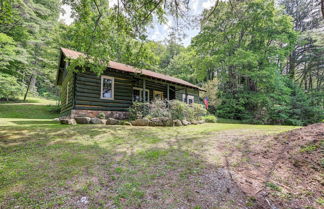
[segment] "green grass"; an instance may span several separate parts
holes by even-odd
[[[314,144],[312,144],[307,146],[306,146],[300,149],[300,152],[310,152],[314,151],[318,149],[318,145]]]
[[[10,102],[4,102],[0,103],[0,126],[4,126],[6,125],[11,126],[15,125],[24,126],[55,126],[57,123],[51,120],[59,116],[51,111],[56,107],[56,102],[52,100],[49,100],[41,98],[29,98],[26,103],[20,102],[16,103]]]
[[[201,188],[200,178],[207,169],[217,169],[222,162],[223,157],[227,154],[224,150],[218,148],[222,144],[233,147],[246,136],[260,134],[272,134],[289,130],[296,128],[289,126],[273,126],[259,125],[214,123],[188,126],[184,127],[143,127],[92,125],[79,125],[73,126],[61,125],[51,119],[58,116],[49,112],[49,106],[45,99],[39,103],[27,104],[0,104],[0,208],[13,208],[18,206],[22,208],[46,208],[57,207],[72,208],[85,207],[78,201],[83,197],[87,197],[89,201],[87,208],[158,208],[164,205],[169,208],[177,208],[186,203],[188,207],[199,208],[200,203],[187,200],[196,198],[195,190]],[[223,137],[222,132],[242,133],[242,137],[229,139]]]
[[[281,187],[280,187],[277,185],[271,182],[266,182],[266,186],[270,188],[275,191],[281,192],[282,191]]]

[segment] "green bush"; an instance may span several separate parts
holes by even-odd
[[[50,105],[49,108],[49,112],[55,114],[59,114],[61,111],[61,106],[59,105]]]
[[[128,117],[132,120],[143,118],[149,114],[149,103],[138,102],[134,102],[132,106],[129,109],[130,116]]]
[[[101,112],[97,115],[97,118],[101,119],[105,119],[106,115],[105,117],[105,113]]]
[[[200,120],[205,114],[206,116],[207,111],[203,105],[199,104],[193,104],[189,105],[181,101],[177,100],[173,100],[168,102],[161,100],[156,100],[148,104],[149,103],[134,102],[131,108],[129,108],[130,115],[130,119],[132,120],[145,117],[149,119],[157,117],[167,117],[174,120],[176,119],[192,121],[193,120]]]
[[[212,115],[208,115],[204,116],[204,118],[205,122],[210,123],[216,123],[217,121],[217,120],[216,116]]]
[[[148,107],[149,108],[148,110],[149,114],[145,117],[155,118],[156,117],[166,117],[171,118],[171,115],[169,109],[167,107],[166,101],[162,100],[155,100],[149,104]]]
[[[187,120],[199,120],[203,117],[202,116],[206,115],[207,111],[203,105],[194,103],[194,104],[189,105],[181,101],[177,100],[173,100],[169,102],[170,107],[170,112],[172,119],[177,119],[182,120],[186,119]]]
[[[172,119],[177,119],[182,120],[186,119],[186,117],[188,114],[188,105],[183,102],[182,102],[178,100],[171,100],[169,103],[169,107]]]
[[[24,88],[18,83],[16,78],[10,75],[6,74],[0,73],[0,99],[3,98],[7,100],[20,96],[21,94],[24,90]]]
[[[201,120],[203,116],[205,116],[207,113],[207,111],[205,107],[203,107],[205,106],[200,104],[194,103],[190,105],[189,108],[191,108],[193,113],[193,119],[196,120]]]

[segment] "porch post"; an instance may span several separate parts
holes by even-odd
[[[185,88],[185,103],[188,103],[188,95],[187,88]]]
[[[147,80],[143,79],[143,102],[147,101],[146,100],[146,92],[145,94],[146,90],[146,81]],[[148,94],[148,96],[149,96],[149,95]]]
[[[170,89],[169,84],[167,84],[167,98],[168,102],[170,99],[170,95],[169,91]]]

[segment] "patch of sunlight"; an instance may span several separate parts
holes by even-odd
[[[44,97],[27,97],[26,101],[24,103],[23,98],[24,97],[18,97],[18,99],[19,101],[15,103],[11,102],[5,103],[8,104],[27,104],[44,105],[57,105],[57,100],[42,98]]]
[[[59,125],[59,123],[58,122],[53,120],[54,119],[35,119],[17,118],[0,118],[0,126],[32,126],[36,127],[41,126],[56,125],[54,124]]]

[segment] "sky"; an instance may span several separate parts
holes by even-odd
[[[148,28],[148,39],[151,40],[158,41],[162,41],[166,39],[170,31],[170,28],[175,25],[175,21],[171,17],[167,17],[168,20],[167,23],[162,25],[154,21],[151,27]],[[214,4],[216,0],[190,0],[190,14],[195,16],[196,15],[200,15],[204,9],[208,9],[212,7]],[[199,28],[196,24],[196,26],[192,26],[184,31],[186,35],[182,42],[183,46],[187,46],[189,45],[192,38],[193,37],[199,33]],[[74,21],[73,20],[70,16],[71,16],[71,9],[68,5],[63,5],[62,7],[65,11],[65,15],[61,14],[60,16],[60,20],[63,20],[66,24],[70,24]]]

